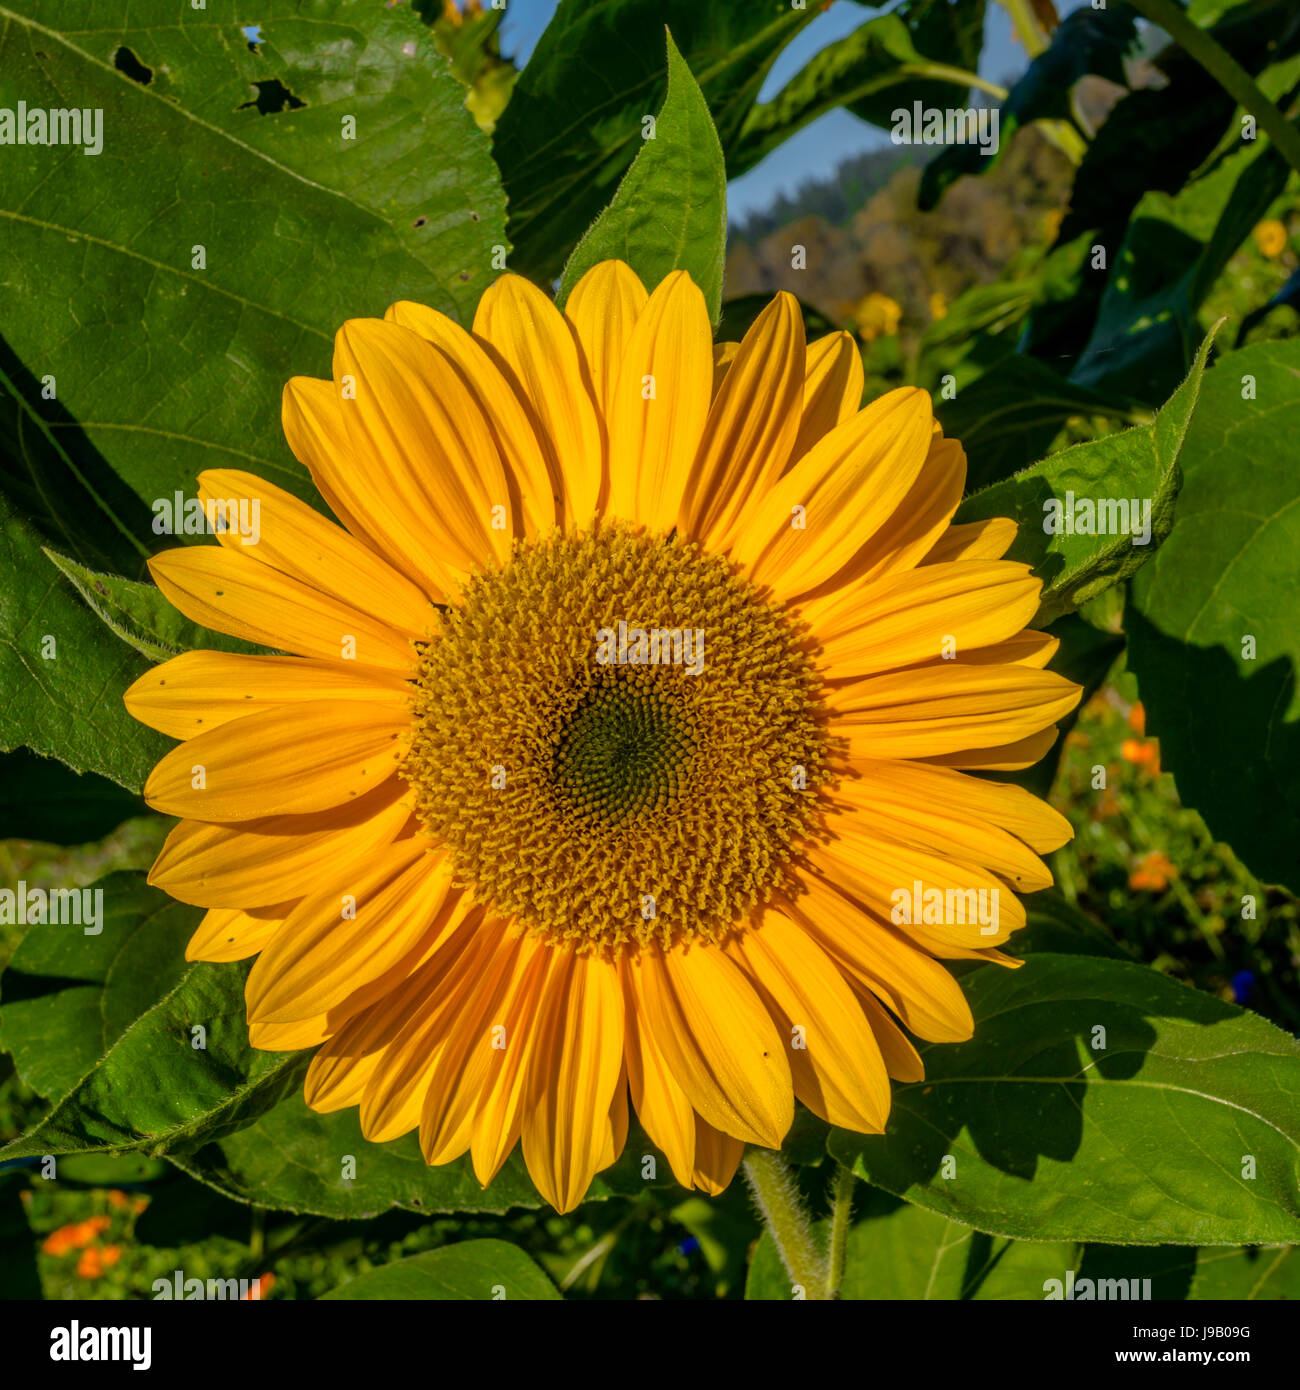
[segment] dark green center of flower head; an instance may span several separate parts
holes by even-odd
[[[684,714],[671,699],[622,681],[596,687],[565,724],[555,752],[554,781],[579,816],[591,816],[610,826],[644,811],[663,809],[675,803],[685,784],[693,742]]]

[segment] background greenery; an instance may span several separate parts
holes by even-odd
[[[197,915],[142,883],[167,826],[138,797],[163,741],[125,716],[119,692],[153,660],[213,640],[170,612],[144,578],[153,498],[188,488],[202,467],[245,466],[315,501],[279,430],[279,388],[290,374],[325,374],[336,324],[409,296],[466,321],[506,247],[510,267],[564,292],[592,259],[622,254],[651,281],[682,265],[705,287],[725,337],[737,337],[774,289],[796,292],[812,332],[847,325],[860,340],[871,393],[909,381],[925,386],[969,454],[971,491],[961,516],[1021,516],[1020,555],[1037,566],[1061,668],[1089,693],[1052,755],[1023,778],[1072,819],[1078,835],[1052,859],[1058,889],[1031,898],[1022,971],[966,970],[962,982],[984,1024],[970,1045],[926,1048],[928,1085],[899,1088],[889,1136],[862,1141],[801,1115],[786,1149],[813,1217],[824,1220],[838,1163],[859,1173],[844,1297],[1039,1298],[1049,1277],[1151,1277],[1158,1298],[1287,1298],[1300,1292],[1300,1095],[1299,726],[1300,526],[1293,444],[1300,419],[1300,177],[1284,130],[1242,139],[1242,116],[1271,109],[1296,132],[1300,17],[1287,0],[1193,0],[1183,47],[1136,21],[1148,4],[1081,10],[1058,25],[1050,4],[1011,5],[1030,64],[1011,91],[979,90],[1003,109],[1000,157],[902,147],[726,231],[725,182],[835,105],[888,129],[895,105],[965,105],[983,34],[983,0],[899,3],[823,51],[771,102],[755,102],[771,62],[813,17],[778,0],[565,0],[522,73],[500,54],[496,12],[338,0],[268,0],[254,39],[231,0],[178,27],[170,0],[102,5],[90,30],[77,0],[15,0],[0,39],[0,104],[103,106],[105,153],[6,147],[0,234],[7,284],[0,320],[0,747],[0,879],[38,887],[105,883],[109,920],[93,940],[0,926],[0,1296],[141,1298],[160,1276],[260,1278],[263,1297],[468,1297],[503,1279],[516,1297],[790,1297],[789,1279],[739,1180],[717,1200],[640,1178],[641,1135],[569,1217],[545,1210],[516,1160],[484,1194],[462,1166],[426,1170],[413,1143],[365,1146],[352,1116],[311,1116],[299,1098],[302,1057],[250,1053],[242,1029],[242,966],[186,966],[182,947]],[[1157,498],[1157,548],[1042,535],[1041,499],[1064,489]],[[208,1052],[178,1054],[173,1040],[195,1018],[210,1026]],[[1112,1041],[1084,1083],[1084,1039],[1100,1019]],[[959,1188],[935,1175],[949,1150],[970,1166]],[[362,1154],[364,1181],[335,1180],[340,1153]],[[1255,1153],[1259,1176],[1243,1182],[1234,1155]]]

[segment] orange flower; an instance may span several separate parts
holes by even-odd
[[[1177,876],[1177,869],[1163,852],[1154,851],[1144,856],[1129,876],[1129,887],[1136,891],[1163,892],[1168,886],[1170,879]]]
[[[86,1246],[109,1225],[109,1217],[100,1215],[82,1221],[65,1225],[49,1235],[42,1244],[42,1249],[45,1253],[57,1256]]]
[[[1145,711],[1141,700],[1134,702],[1130,708],[1128,718],[1128,722],[1131,729],[1140,736],[1145,735]]]
[[[1127,761],[1143,768],[1152,775],[1156,775],[1160,772],[1158,742],[1151,740],[1125,739],[1121,746],[1121,755]]]
[[[110,1206],[116,1209],[125,1209],[130,1205],[130,1201],[126,1193],[120,1190],[115,1189],[108,1192],[108,1201]]]
[[[245,1296],[245,1300],[264,1300],[275,1284],[275,1275],[270,1271],[262,1273],[255,1286]]]

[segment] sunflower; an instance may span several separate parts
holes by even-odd
[[[896,389],[861,409],[862,363],[846,332],[806,345],[797,301],[778,294],[738,344],[713,345],[704,296],[682,271],[648,292],[624,263],[591,269],[561,310],[527,280],[505,274],[482,297],[471,331],[413,302],[339,330],[332,381],[294,378],[283,396],[285,435],[340,525],[263,479],[224,469],[200,475],[204,503],[257,502],[261,534],[166,551],[149,564],[160,590],[189,619],[272,650],[272,655],[189,651],[151,670],[125,694],[132,715],[182,742],[155,767],[144,792],[151,807],[179,818],[149,877],[175,898],[208,909],[187,951],[197,961],[255,959],[245,986],[251,1044],[265,1050],[313,1049],[305,1100],[321,1113],[358,1105],[363,1134],[381,1143],[415,1130],[430,1165],[465,1155],[486,1186],[518,1143],[540,1193],[565,1212],[622,1152],[631,1105],[680,1182],[716,1194],[733,1178],[745,1144],[780,1146],[798,1100],[830,1124],[879,1134],[890,1112],[890,1079],[920,1080],[923,1066],[905,1031],[935,1042],[969,1038],[972,1015],[944,959],[1012,961],[997,949],[1026,918],[1015,894],[1051,883],[1040,855],[1069,838],[1069,823],[1020,787],[970,774],[1027,767],[1044,754],[1079,690],[1045,668],[1057,641],[1028,629],[1041,587],[1025,565],[1002,560],[1016,530],[1006,519],[953,526],[966,457],[939,429],[924,391]],[[979,893],[997,912],[964,913]]]

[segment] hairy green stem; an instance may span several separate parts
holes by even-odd
[[[826,1287],[826,1297],[833,1300],[839,1296],[844,1274],[847,1250],[847,1242],[856,1177],[851,1168],[837,1163],[832,1189],[832,1202],[829,1253]]]
[[[776,1246],[792,1284],[807,1299],[821,1300],[827,1298],[828,1266],[815,1235],[799,1191],[793,1170],[779,1152],[752,1147],[747,1149],[743,1164],[755,1201]]]
[[[1133,8],[1162,29],[1215,79],[1236,102],[1254,117],[1259,127],[1267,133],[1292,168],[1300,172],[1300,133],[1264,93],[1246,70],[1204,30],[1195,25],[1172,0],[1132,0]]]

